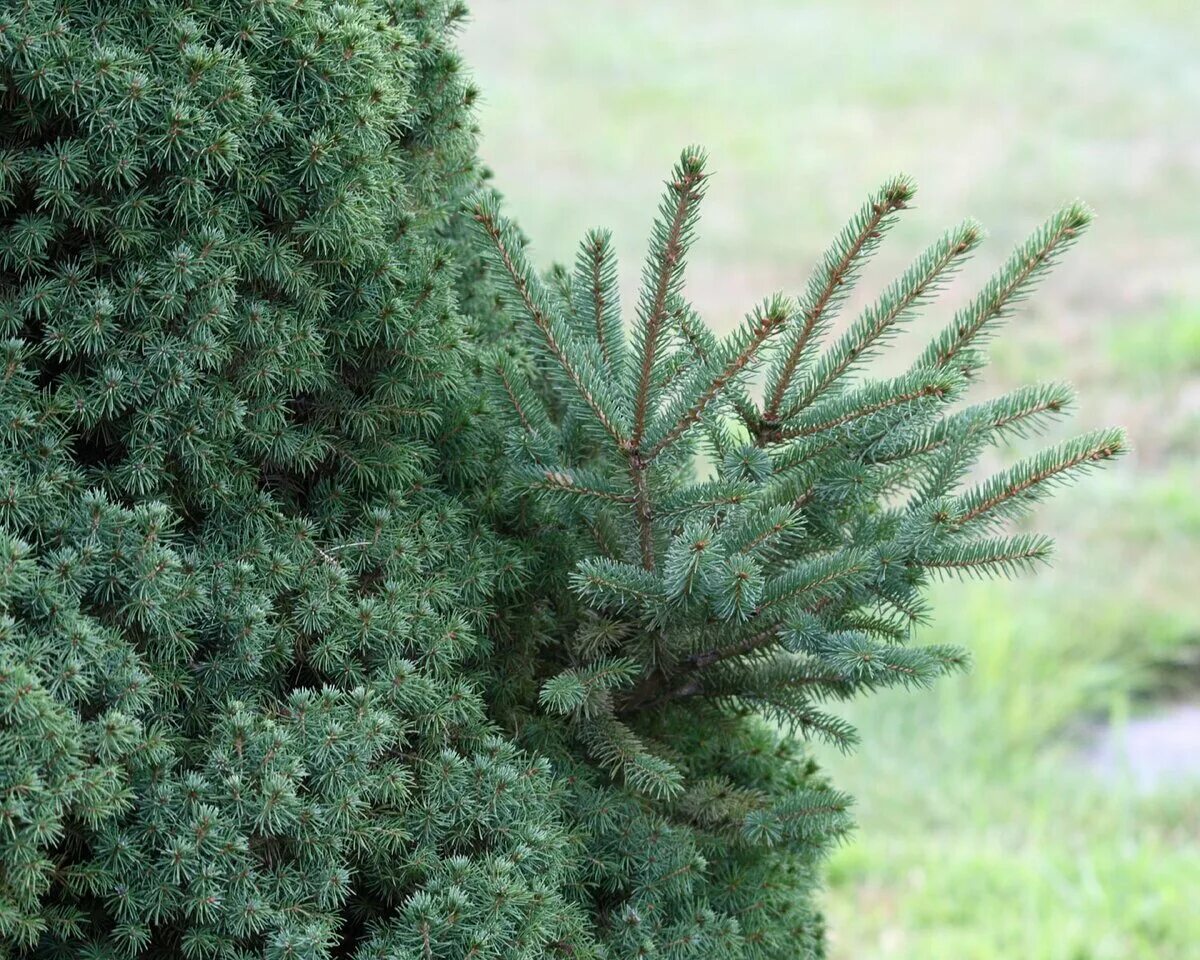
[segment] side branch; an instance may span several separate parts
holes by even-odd
[[[780,418],[785,421],[813,402],[852,365],[864,358],[901,317],[937,288],[938,283],[978,244],[981,234],[978,225],[968,221],[933,245],[859,320],[828,355],[801,397],[794,401]]]
[[[947,385],[939,383],[927,383],[907,393],[901,393],[860,408],[856,408],[822,422],[811,424],[779,432],[780,440],[791,440],[831,430],[895,407],[932,397],[941,398],[945,397],[949,389]]]
[[[635,450],[639,447],[645,431],[653,373],[663,323],[667,315],[668,299],[682,261],[688,224],[694,215],[695,207],[702,195],[701,186],[706,178],[701,155],[685,154],[669,187],[675,200],[661,249],[655,258],[653,290],[643,317],[644,329],[640,372],[635,396],[632,435],[632,445]]]
[[[597,483],[590,483],[565,468],[546,468],[538,467],[532,485],[546,491],[573,495],[578,497],[596,499],[619,504],[630,504],[634,502],[634,496],[614,490],[607,489]]]
[[[588,237],[585,243],[585,252],[587,257],[596,337],[603,357],[611,370],[616,369],[612,346],[608,341],[605,325],[605,318],[608,307],[604,270],[606,251],[603,238],[597,235]]]
[[[688,657],[686,663],[691,670],[699,670],[723,661],[752,653],[771,645],[777,638],[780,630],[783,626],[783,622],[777,622],[730,647],[711,649]]]
[[[528,315],[542,334],[550,352],[560,365],[585,402],[607,432],[618,445],[625,444],[625,438],[610,414],[605,409],[576,366],[571,361],[545,310],[538,305],[531,292],[531,280],[517,264],[505,238],[504,231],[493,215],[480,203],[475,209],[473,217],[492,242],[499,260],[508,276]]]
[[[1043,484],[1054,481],[1079,468],[1085,468],[1120,455],[1125,449],[1125,439],[1121,431],[1103,431],[1069,442],[1061,447],[1047,451],[1032,461],[1014,468],[979,490],[974,496],[968,495],[962,500],[966,509],[952,519],[956,527],[962,527],[987,515],[1003,505],[1023,496]]]
[[[975,340],[989,323],[1003,316],[1011,305],[1020,299],[1065,249],[1071,246],[1091,221],[1091,210],[1079,203],[1074,203],[1061,210],[1027,241],[1015,250],[1000,272],[994,277],[969,306],[957,313],[939,338],[929,346],[918,362],[919,366],[947,366]]]
[[[1021,436],[1034,430],[1039,419],[1059,416],[1071,404],[1072,391],[1064,385],[1051,383],[1022,388],[1012,393],[968,408],[941,421],[912,442],[895,446],[872,457],[871,462],[877,464],[891,464],[905,459],[927,455],[978,430],[999,437],[1010,433]]]
[[[513,409],[516,413],[525,432],[531,434],[536,432],[529,417],[526,412],[510,379],[505,365],[497,362],[493,367],[500,383]]]
[[[709,404],[755,357],[762,344],[787,321],[788,316],[783,304],[773,304],[757,314],[742,347],[710,381],[691,405],[645,455],[645,461],[649,463],[698,421]]]
[[[871,206],[870,213],[861,224],[832,267],[826,271],[824,283],[803,310],[804,321],[788,354],[781,367],[765,408],[762,419],[764,423],[777,422],[779,411],[789,386],[812,336],[839,291],[847,281],[861,254],[880,238],[880,227],[887,216],[903,208],[913,194],[911,183],[901,179],[886,186]]]

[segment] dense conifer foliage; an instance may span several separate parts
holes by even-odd
[[[885,185],[838,238],[800,299],[769,298],[723,343],[707,332],[683,297],[683,266],[706,181],[701,154],[688,150],[668,185],[630,337],[618,309],[615,263],[605,234],[588,235],[574,269],[535,275],[494,194],[480,193],[469,86],[450,42],[464,8],[446,0],[186,0],[3,0],[0,4],[0,901],[0,941],[7,956],[121,958],[718,958],[820,956],[824,939],[813,899],[822,851],[848,828],[848,800],[822,779],[802,739],[854,740],[827,703],[891,683],[922,684],[963,661],[961,652],[907,644],[926,580],[943,572],[1010,572],[1045,556],[1045,540],[998,529],[1053,484],[1120,452],[1116,433],[1080,438],[980,484],[967,473],[982,447],[1062,412],[1070,392],[1052,384],[950,412],[997,322],[1086,224],[1086,210],[1068,207],[1031,240],[904,376],[864,381],[859,369],[978,241],[970,223],[944,236],[838,339],[821,346],[859,268],[912,194],[906,180]]]
[[[440,237],[465,188],[477,182],[468,88],[447,37],[462,9],[444,2],[132,2],[19,0],[0,6],[0,312],[3,330],[0,426],[0,937],[9,950],[45,957],[425,956],[541,956],[548,941],[585,938],[559,890],[572,865],[546,761],[520,755],[490,722],[465,664],[483,645],[489,597],[508,560],[452,490],[479,474],[477,398],[464,388],[464,330],[453,296],[453,254]]]

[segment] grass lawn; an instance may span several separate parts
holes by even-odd
[[[1023,235],[1063,201],[1080,195],[1098,210],[1095,227],[998,342],[983,394],[1042,377],[1074,381],[1081,409],[1065,431],[1120,422],[1129,428],[1136,452],[1115,469],[1086,481],[1039,513],[1036,524],[1062,541],[1055,569],[1039,579],[939,586],[936,619],[925,638],[963,643],[974,652],[975,669],[928,692],[879,696],[847,708],[864,741],[853,756],[823,756],[838,783],[858,796],[860,830],[830,863],[829,909],[836,959],[1183,960],[1200,955],[1200,783],[1135,791],[1131,777],[1095,771],[1088,761],[1089,730],[1141,715],[1155,699],[1200,699],[1194,667],[1200,643],[1200,257],[1200,6],[1191,0],[1014,0],[953,4],[938,0],[655,0],[585,4],[548,0],[478,0],[463,45],[482,89],[482,150],[541,263],[569,259],[587,226],[613,227],[631,298],[660,185],[680,147],[697,141],[709,148],[715,171],[689,276],[692,299],[715,327],[728,330],[763,293],[799,290],[816,255],[867,190],[895,171],[909,172],[923,185],[917,201],[863,279],[861,304],[942,229],[971,214],[993,230],[989,244],[898,350],[910,357]]]

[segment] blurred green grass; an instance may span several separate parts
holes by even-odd
[[[1037,960],[1188,960],[1200,941],[1200,917],[1189,908],[1200,873],[1200,791],[1186,783],[1148,793],[1137,789],[1133,779],[1092,770],[1085,752],[1094,725],[1123,723],[1158,683],[1154,665],[1175,653],[1181,635],[1199,636],[1200,620],[1177,610],[1144,608],[1078,589],[1062,566],[1040,581],[937,588],[938,619],[927,638],[965,643],[975,655],[971,673],[922,693],[887,693],[845,711],[862,733],[862,745],[851,757],[824,756],[834,781],[860,798],[860,831],[832,859],[827,904],[838,957],[1033,958]]]
[[[1195,209],[1200,188],[1200,7],[1191,0],[1005,0],[953,5],[937,0],[656,0],[581,4],[536,0],[476,0],[464,50],[482,89],[482,152],[541,263],[569,259],[587,226],[612,226],[631,300],[660,185],[680,147],[697,141],[709,149],[715,170],[689,272],[690,295],[714,328],[729,329],[763,293],[799,291],[816,256],[869,188],[901,169],[922,183],[917,205],[889,238],[844,315],[848,316],[940,231],[965,215],[976,215],[994,232],[983,252],[901,344],[896,364],[911,356],[1029,230],[1064,200],[1081,195],[1099,212],[1095,227],[996,343],[984,394],[1041,377],[1072,380],[1081,393],[1078,414],[1061,432],[1112,423],[1128,426],[1136,452],[1117,467],[1059,496],[1035,521],[1061,540],[1054,569],[1034,580],[941,585],[927,640],[961,642],[975,654],[975,669],[928,692],[887,694],[847,708],[864,741],[852,757],[824,756],[837,781],[858,796],[860,831],[831,861],[828,901],[836,958],[1101,960],[1196,957],[1200,916],[1190,905],[1200,883],[1200,784],[1138,794],[1128,778],[1098,775],[1085,762],[1088,732],[1168,696],[1198,700],[1195,664],[1200,638],[1200,243]],[[1028,449],[1020,445],[997,454],[1005,462]]]

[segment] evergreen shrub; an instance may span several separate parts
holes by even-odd
[[[822,854],[849,828],[848,799],[825,782],[802,743],[812,735],[849,747],[855,734],[827,705],[881,685],[922,685],[964,661],[962,651],[909,644],[927,580],[948,573],[1013,573],[1046,557],[1044,538],[999,529],[1054,485],[1120,452],[1124,440],[1110,430],[1071,441],[982,482],[969,473],[983,447],[1041,427],[1070,403],[1067,388],[1048,384],[952,410],[983,358],[980,345],[1089,219],[1076,204],[1051,219],[903,376],[865,380],[861,369],[976,245],[972,223],[946,234],[840,336],[826,343],[838,304],[913,190],[902,178],[882,187],[835,241],[800,298],[770,297],[725,341],[709,334],[683,296],[683,268],[707,179],[700,151],[686,150],[667,187],[630,333],[622,324],[610,238],[590,233],[573,269],[535,273],[476,160],[471,88],[451,42],[464,7],[448,0],[6,0],[0,9],[0,948],[11,957],[421,960],[650,957],[763,958],[822,955],[823,929],[813,901]]]

